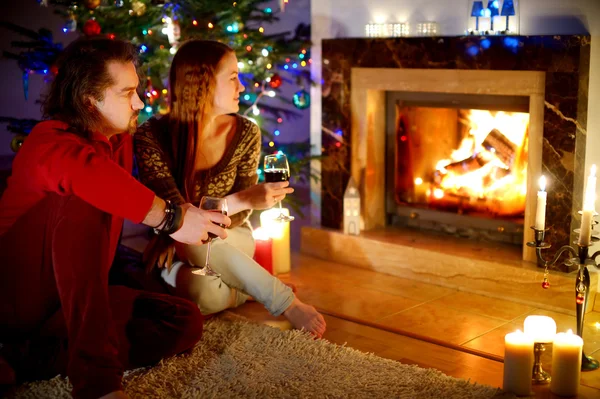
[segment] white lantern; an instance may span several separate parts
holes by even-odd
[[[344,194],[343,205],[343,218],[344,234],[360,235],[360,193],[353,178],[350,178]]]

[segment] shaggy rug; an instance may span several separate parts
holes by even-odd
[[[513,398],[494,388],[447,376],[438,371],[400,363],[331,343],[325,340],[314,340],[309,334],[299,331],[283,331],[269,326],[252,323],[234,314],[226,313],[207,322],[203,339],[190,354],[178,356],[164,360],[156,366],[127,372],[124,380],[126,392],[133,398],[359,398],[404,398],[408,399],[425,398]],[[16,398],[69,398],[70,386],[67,379],[57,377],[51,380],[26,384],[8,396]]]

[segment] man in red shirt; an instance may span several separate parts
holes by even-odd
[[[189,204],[179,207],[165,202],[131,176],[133,158],[131,133],[135,130],[138,112],[144,106],[136,91],[139,81],[135,68],[136,50],[130,43],[106,38],[78,40],[65,49],[56,75],[44,104],[45,121],[35,127],[16,156],[6,190],[0,199],[0,362],[0,370],[13,367],[18,381],[52,377],[58,373],[69,375],[75,398],[126,398],[121,383],[124,369],[152,364],[163,358],[189,349],[201,338],[202,317],[196,305],[180,298],[108,285],[108,273],[114,257],[124,218],[153,227],[159,232],[183,243],[201,244],[209,232],[225,238],[225,230],[214,223],[229,225],[230,221],[225,215],[200,210]]]

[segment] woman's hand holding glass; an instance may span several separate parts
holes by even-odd
[[[275,205],[276,203],[281,201],[289,194],[293,193],[294,189],[288,186],[290,185],[289,181],[284,181],[282,182],[257,184],[243,191],[239,192],[240,200],[244,202],[247,209],[261,210],[268,209]]]

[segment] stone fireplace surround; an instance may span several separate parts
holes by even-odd
[[[452,260],[429,269],[422,266],[436,261],[428,249],[415,244],[408,237],[391,239],[382,230],[385,226],[385,91],[507,95],[529,97],[530,111],[528,190],[525,217],[525,243],[533,238],[529,226],[533,224],[538,177],[543,173],[549,180],[546,224],[552,229],[548,237],[555,249],[573,240],[571,230],[579,226],[583,187],[590,43],[590,36],[536,36],[492,37],[464,36],[456,37],[370,39],[331,39],[322,41],[323,79],[322,118],[323,134],[322,191],[322,226],[333,231],[302,231],[302,250],[326,258],[417,279],[429,274],[426,280],[474,291],[486,291],[483,285],[498,286],[499,292],[490,295],[502,295],[502,287],[511,287],[513,299],[523,302],[552,302],[551,307],[566,310],[572,308],[572,282],[569,278],[555,277],[554,293],[528,295],[538,283],[534,252],[523,246],[522,263],[512,255],[509,263],[522,269],[513,276],[499,283],[489,276],[499,272],[497,263],[481,252],[480,263],[475,255],[465,263],[471,251],[450,254]],[[358,182],[361,193],[365,243],[335,232],[341,225],[343,191],[351,175]],[[423,255],[419,262],[397,261],[408,253]],[[462,275],[483,279],[479,283],[468,281],[456,282],[456,275]],[[456,274],[443,267],[451,264],[467,267]],[[368,252],[379,252],[381,267],[370,261],[374,256]],[[391,241],[406,246],[394,255]],[[514,284],[526,280],[520,293]],[[322,251],[309,248],[318,242],[323,247]],[[393,263],[403,263],[401,270],[394,270]],[[330,132],[341,132],[341,137],[333,138]],[[357,249],[351,254],[343,252],[353,246]],[[490,275],[481,266],[490,267]],[[593,308],[593,296],[587,310]],[[442,276],[433,270],[443,269]],[[421,237],[429,245],[429,237]]]

